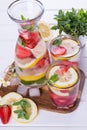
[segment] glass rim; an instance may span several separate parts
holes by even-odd
[[[72,69],[73,67],[76,72],[77,72],[78,78],[78,80],[72,85],[68,87],[64,87],[66,88],[62,87],[54,86],[55,85],[51,82],[49,82],[49,77],[48,79],[49,73],[52,67],[53,68],[55,66],[60,66],[60,63],[55,63],[51,65],[48,70],[46,75],[47,83],[48,86],[51,90],[51,87],[49,87],[51,84],[52,88],[62,89],[60,90],[65,90],[71,88],[72,88],[77,84],[80,82],[80,72],[79,68],[75,65],[72,65]]]
[[[8,16],[14,21],[18,23],[29,23],[30,21],[30,23],[34,21],[36,21],[43,15],[44,11],[44,7],[42,3],[43,2],[41,2],[38,0],[34,0],[34,3],[35,1],[38,5],[39,3],[39,5],[41,9],[41,10],[40,14],[36,17],[29,20],[21,20],[14,18],[11,14],[10,9],[14,4],[20,2],[24,2],[20,0],[16,0],[14,1],[8,6],[7,11]],[[23,1],[25,2],[29,2],[31,1],[25,0]]]
[[[65,35],[59,35],[55,37],[51,42],[50,47],[49,45],[50,50],[51,50],[51,46],[54,41],[59,38],[64,39],[69,38],[67,39],[71,39],[76,42],[77,42],[79,47],[80,47],[78,52],[77,53],[70,56],[65,57],[61,56],[57,58],[60,60],[61,58],[62,60],[67,59],[69,59],[75,56],[79,53],[81,48],[80,43],[80,41],[74,37],[73,36]],[[55,57],[55,56],[54,55],[54,57]],[[50,52],[51,52],[51,51],[50,51]]]

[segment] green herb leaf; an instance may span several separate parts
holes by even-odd
[[[26,47],[26,43],[22,40],[21,45],[25,47]]]
[[[44,77],[36,81],[25,81],[21,80],[21,84],[22,83],[26,85],[31,85],[35,83],[38,84],[45,84],[47,82],[46,77]]]
[[[24,117],[27,121],[29,118],[29,114],[28,116],[27,112],[24,113]]]
[[[30,31],[34,31],[35,30],[35,26],[33,25],[28,25],[30,26],[26,26],[23,28]]]
[[[21,109],[19,110],[15,110],[14,113],[16,113],[18,116],[18,118],[25,118],[27,121],[29,119],[29,115],[28,114],[25,110]]]
[[[25,18],[25,16],[21,15],[21,20],[29,20],[29,18]]]
[[[58,81],[58,75],[57,74],[53,74],[50,78],[49,81],[54,82]]]
[[[22,99],[20,102],[20,104],[22,108],[22,109],[26,109],[26,107],[30,107],[31,105],[26,101]]]
[[[15,112],[13,113],[16,113],[18,116],[18,118],[25,118],[27,121],[29,119],[29,115],[26,110],[28,108],[32,106],[25,100],[23,99],[19,101],[14,103],[13,105],[16,106],[20,105],[21,107],[21,109],[13,111]]]
[[[56,39],[53,43],[53,45],[59,46],[62,42],[61,39]]]
[[[22,108],[23,109],[27,108],[25,107],[30,107],[31,106],[28,102],[23,99],[19,101],[14,103],[13,105],[16,106],[20,105]]]
[[[16,106],[20,105],[20,101],[13,103],[14,106]]]
[[[22,28],[30,31],[34,31],[35,29],[35,25],[24,25],[26,26],[22,26]],[[29,18],[25,18],[25,16],[21,15],[21,20],[29,20]],[[25,46],[27,45],[24,43],[24,40],[22,44]]]

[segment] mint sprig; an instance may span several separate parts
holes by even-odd
[[[30,115],[27,113],[26,108],[31,107],[31,106],[28,102],[23,99],[19,101],[14,103],[13,105],[16,106],[20,106],[22,107],[18,110],[15,110],[14,113],[16,113],[18,116],[18,118],[26,118],[24,119],[28,120]]]
[[[22,28],[30,31],[34,31],[35,30],[35,26],[33,25],[24,25],[26,26],[22,26]],[[21,15],[21,20],[29,20],[29,18],[27,18],[23,15]]]

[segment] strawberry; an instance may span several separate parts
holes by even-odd
[[[33,55],[31,51],[23,47],[18,44],[17,43],[16,50],[16,56],[21,59],[28,58],[28,57],[32,57]]]
[[[7,124],[10,118],[11,114],[11,107],[7,105],[4,105],[0,107],[0,114],[1,120],[3,124]]]
[[[38,66],[41,67],[43,67],[45,64],[45,59],[44,58],[42,59],[38,62]]]
[[[53,46],[51,52],[52,50],[53,55],[58,55],[56,56],[64,55],[66,52],[66,48],[65,48],[61,46]]]
[[[64,65],[70,67],[74,66],[72,65],[78,66],[78,62],[73,62],[69,61],[65,60],[67,61],[62,61],[61,60],[60,65]]]
[[[67,66],[61,66],[61,70],[62,74],[66,73],[68,71],[69,67]]]
[[[34,32],[26,31],[22,31],[24,32],[20,33],[20,38],[23,39],[26,44],[27,47],[31,48],[31,49],[35,47],[40,39],[40,37],[39,32]]]

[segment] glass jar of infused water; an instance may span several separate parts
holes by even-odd
[[[42,39],[38,30],[38,28],[37,24],[44,12],[44,8],[42,3],[40,1],[34,0],[17,0],[19,1],[15,1],[9,5],[8,10],[8,14],[10,18],[18,24],[18,30],[19,34],[18,39],[16,44],[15,53],[15,64],[17,76],[19,77],[20,81],[23,85],[26,85],[30,87],[40,87],[44,85],[45,83],[45,77],[48,67],[49,69],[50,61],[48,51],[46,44]]]

